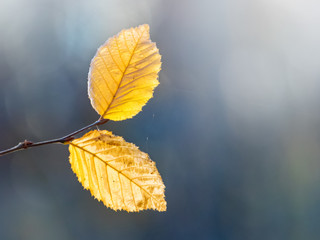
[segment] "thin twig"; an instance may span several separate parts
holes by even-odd
[[[73,140],[75,135],[84,131],[94,126],[96,126],[104,124],[109,121],[107,120],[109,119],[103,119],[101,116],[98,120],[93,123],[78,130],[60,138],[49,140],[33,143],[33,142],[26,140],[23,142],[21,142],[12,148],[1,151],[0,152],[0,156],[1,156],[14,152],[34,147],[51,144],[58,143],[62,143],[62,144]]]

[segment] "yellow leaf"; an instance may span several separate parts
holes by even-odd
[[[112,133],[105,130],[101,131],[94,130],[84,135],[84,136],[69,143],[70,161],[72,169],[76,174],[85,189],[89,189],[94,197],[102,201],[106,206],[116,210],[125,210],[130,212],[148,209],[154,209],[160,211],[166,211],[166,202],[164,198],[164,185],[155,164],[146,153],[140,151],[134,144],[128,143],[121,137],[112,135]]]
[[[137,27],[121,31],[119,34],[108,39],[98,50],[91,62],[88,79],[88,94],[93,107],[103,118],[117,121],[131,118],[137,114],[153,95],[154,88],[159,84],[158,80],[158,73],[161,68],[161,57],[155,43],[151,42],[149,34],[149,26],[147,24]]]

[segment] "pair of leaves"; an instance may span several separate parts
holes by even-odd
[[[94,197],[103,202],[106,206],[116,210],[137,211],[148,209],[154,209],[160,211],[166,211],[166,202],[164,198],[164,185],[154,162],[150,160],[149,156],[138,149],[134,144],[128,143],[122,138],[114,135],[110,132],[97,130],[87,133],[82,137],[69,142],[70,160],[72,169],[85,189],[89,189]],[[157,79],[161,66],[161,57],[155,44],[150,40],[148,24],[122,31],[117,35],[110,38],[98,50],[91,63],[88,79],[88,93],[92,106],[102,118],[118,121],[131,118],[137,114],[153,95],[153,90],[159,83]]]

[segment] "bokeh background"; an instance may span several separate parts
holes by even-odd
[[[218,240],[265,239],[297,239],[310,240],[320,239],[320,2],[316,0],[202,0],[198,1],[158,0],[89,0],[68,0],[64,1],[46,0],[0,0],[0,149],[6,149],[25,139],[37,141],[59,137],[89,124],[98,118],[87,97],[87,75],[90,61],[99,46],[122,29],[148,23],[151,29],[151,37],[160,50],[163,62],[159,85],[153,98],[135,118],[120,122],[110,122],[100,128],[110,130],[137,145],[155,161],[166,185],[167,213],[147,211],[139,213],[114,212],[92,198],[89,192],[84,190],[69,166],[67,146],[51,145],[19,152],[0,158],[0,239],[50,240],[85,239],[210,239]]]

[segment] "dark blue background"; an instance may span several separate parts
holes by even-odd
[[[167,213],[148,211],[138,213],[114,212],[95,200],[78,182],[70,167],[67,146],[51,145],[19,152],[0,158],[0,239],[60,239],[213,239],[220,240],[319,239],[320,233],[320,46],[320,2],[310,0],[275,0],[179,1],[163,0],[109,1],[1,0],[0,8],[0,149],[8,148],[25,139],[37,141],[59,137],[85,126],[98,118],[87,97],[87,75],[90,61],[96,50],[105,40],[123,29],[146,23],[150,24],[152,40],[157,43],[163,62],[159,85],[153,98],[135,118],[125,121],[108,123],[101,128],[110,130],[137,145],[155,161],[166,185]]]

